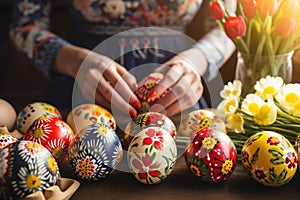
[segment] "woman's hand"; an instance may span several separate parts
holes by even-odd
[[[88,50],[70,45],[68,45],[61,50],[58,54],[55,67],[57,71],[74,77],[84,97],[88,100],[96,103],[108,109],[112,109],[113,107],[125,114],[130,114],[134,118],[137,114],[136,109],[140,109],[140,102],[133,92],[136,89],[137,85],[135,77],[130,74],[126,69],[111,59],[107,57]],[[57,67],[59,66],[65,66],[65,68]]]
[[[151,89],[150,94],[156,94],[156,96],[159,96],[165,92],[169,87],[172,91],[168,93],[156,103],[160,105],[154,105],[150,110],[158,112],[164,110],[168,116],[172,116],[182,111],[195,105],[203,94],[203,88],[201,80],[201,76],[205,73],[207,66],[207,62],[205,58],[202,54],[198,49],[194,48],[183,52],[175,56],[154,71],[164,74],[164,78],[158,85]]]

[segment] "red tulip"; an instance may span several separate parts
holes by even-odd
[[[224,6],[221,2],[217,1],[213,1],[215,2],[211,2],[210,5],[210,13],[212,17],[216,20],[222,20],[224,18],[225,14],[225,10]]]
[[[283,16],[285,17],[281,18],[276,27],[276,32],[280,37],[284,39],[285,38],[289,37],[296,29],[296,19],[294,18],[287,17]]]
[[[224,25],[225,27],[225,31],[228,37],[233,40],[238,37],[243,37],[246,33],[246,28],[247,30],[246,24],[242,16],[235,17],[231,16],[229,16]]]
[[[270,16],[271,16],[275,15],[279,7],[280,3],[277,2],[277,0],[256,0],[257,7],[258,11],[262,17],[264,17],[268,14]]]
[[[256,14],[256,8],[257,10],[256,4],[256,0],[252,0],[248,1],[243,7],[243,9],[245,16],[249,19],[254,18]]]

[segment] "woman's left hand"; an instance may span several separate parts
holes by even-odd
[[[160,82],[159,84],[152,88],[149,94],[155,94],[156,97],[158,97],[164,93],[167,89],[171,90],[152,107],[150,111],[161,112],[165,112],[165,114],[169,116],[173,116],[178,113],[195,105],[203,94],[203,86],[201,80],[201,76],[205,73],[207,65],[206,60],[202,54],[198,49],[194,48],[183,52],[175,56],[171,59],[155,70],[155,72],[159,72],[164,74],[164,78]],[[197,66],[194,64],[197,63]]]

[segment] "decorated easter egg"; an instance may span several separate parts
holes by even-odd
[[[132,173],[137,180],[142,183],[147,184],[156,184],[162,182],[167,176],[171,174],[175,166],[177,155],[177,151],[175,142],[171,135],[165,129],[158,127],[148,127],[135,135],[135,136],[130,144],[127,154],[128,164]]]
[[[209,128],[205,128],[200,130],[193,135],[187,145],[184,153],[185,157],[185,161],[188,168],[193,175],[200,178],[200,180],[207,182],[216,183],[224,181],[230,177],[234,170],[236,166],[237,162],[237,155],[235,146],[232,141],[227,134],[217,130]]]
[[[60,162],[66,158],[68,147],[73,139],[74,138],[74,134],[72,130],[67,123],[62,120],[62,119],[51,116],[42,116],[37,118],[29,128],[22,138],[25,140],[29,140],[40,143],[43,146],[50,151],[56,160]]]
[[[62,116],[58,109],[52,105],[42,102],[35,102],[30,104],[29,104],[22,109],[17,116],[16,127],[22,134],[26,133],[28,129],[36,119],[44,115],[57,117],[58,118],[62,118]]]
[[[249,137],[245,143],[242,148],[242,164],[245,169],[251,175],[253,179],[262,184],[268,186],[276,187],[281,186],[289,182],[293,178],[297,171],[298,159],[297,153],[292,145],[285,137],[280,134],[276,132],[270,131],[264,131],[254,134]]]
[[[18,141],[16,138],[12,136],[7,133],[4,133],[0,132],[0,149],[4,148],[5,147],[10,144],[15,142]]]
[[[114,130],[105,124],[91,124],[79,132],[69,147],[69,161],[75,174],[80,178],[85,180],[94,181],[105,178],[106,177],[113,172],[122,159],[123,155],[123,152],[120,140]]]
[[[186,136],[190,137],[191,136],[198,131],[204,128],[208,128],[209,127],[218,130],[222,132],[227,133],[227,130],[224,121],[217,115],[212,111],[210,110],[201,109],[190,112],[187,117],[185,117],[179,127],[178,133],[182,136]]]
[[[151,106],[155,104],[158,100],[165,96],[169,91],[170,93],[170,89],[167,89],[163,94],[159,96],[155,96],[155,95],[149,93],[149,90],[158,84],[164,77],[164,75],[160,73],[156,72],[154,73],[152,73],[144,78],[139,82],[138,87],[134,92],[139,99],[141,103],[141,107],[139,110],[140,113],[148,112],[149,111]]]
[[[296,138],[295,140],[294,147],[298,157],[298,168],[300,168],[300,133],[299,133]]]
[[[38,191],[43,191],[48,188],[56,184],[59,176],[59,169],[55,159],[48,150],[38,143],[32,141],[28,141],[20,140],[22,141],[17,141],[7,146],[0,150],[0,179],[1,195],[1,199],[22,199],[29,195]]]
[[[93,104],[83,104],[74,108],[67,116],[66,122],[67,122],[75,133],[81,132],[79,131],[87,126],[95,123],[106,124],[111,128],[115,130],[116,128],[116,122],[114,118],[110,112],[104,108],[99,105]]]
[[[148,112],[140,114],[139,114],[135,120],[128,123],[125,128],[124,134],[120,137],[123,145],[123,149],[127,150],[130,143],[133,138],[137,133],[146,128],[151,127],[160,127],[166,130],[172,137],[174,139],[176,138],[176,134],[177,132],[176,127],[171,119],[165,115],[157,112]]]
[[[15,109],[9,102],[5,100],[0,98],[0,126],[6,126],[8,130],[13,130],[14,126],[15,127],[17,115]]]

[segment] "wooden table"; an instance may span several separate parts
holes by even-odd
[[[245,199],[252,199],[256,200],[261,199],[286,199],[290,200],[295,199],[300,199],[300,194],[299,190],[300,184],[300,177],[298,173],[290,182],[283,186],[274,188],[265,186],[256,182],[245,171],[239,163],[233,173],[225,182],[214,184],[201,181],[191,174],[185,164],[183,156],[181,156],[177,161],[174,171],[162,182],[156,185],[146,185],[142,184],[135,179],[132,174],[115,170],[111,175],[100,181],[94,182],[89,182],[81,181],[81,184],[79,188],[74,194],[71,199],[78,200],[94,200],[98,199],[105,200],[134,199],[149,200],[160,199],[165,200],[169,199],[176,200],[197,199],[201,200],[212,199],[238,200]]]

